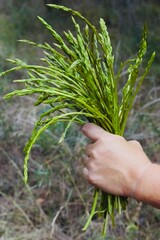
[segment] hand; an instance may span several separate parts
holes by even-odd
[[[152,164],[148,158],[145,154],[139,142],[135,141],[127,141],[122,137],[117,135],[111,134],[94,124],[89,123],[85,125],[82,129],[83,133],[93,142],[87,145],[85,150],[86,156],[84,159],[84,164],[85,166],[83,170],[84,175],[88,182],[100,189],[106,192],[111,194],[131,197],[135,197],[136,191],[145,172],[150,166]]]

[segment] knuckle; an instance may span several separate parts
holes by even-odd
[[[92,150],[92,144],[88,144],[85,149],[86,154],[89,155],[91,154]]]
[[[91,170],[88,174],[88,180],[90,184],[95,185],[96,184],[95,177],[95,176]]]
[[[116,135],[116,138],[120,140],[118,141],[126,141],[124,137],[119,135]]]
[[[139,141],[135,140],[131,140],[130,142],[136,146],[140,148],[142,148],[142,147]]]
[[[96,159],[98,154],[96,149],[93,148],[91,152],[91,155],[93,159]]]
[[[89,167],[91,171],[95,171],[96,169],[96,164],[94,160],[92,158],[89,163]]]

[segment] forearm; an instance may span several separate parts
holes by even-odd
[[[144,173],[143,173],[141,178],[137,184],[134,191],[134,195],[133,197],[137,199],[139,201],[145,202],[151,205],[152,206],[160,209],[160,165],[156,164],[150,164],[149,169],[148,167]]]

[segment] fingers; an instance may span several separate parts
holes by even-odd
[[[95,141],[99,139],[102,135],[107,134],[107,132],[103,129],[100,127],[96,125],[91,123],[88,123],[84,125],[82,129],[83,132],[87,137],[93,141]]]
[[[86,179],[88,179],[88,176],[89,172],[87,168],[85,166],[83,169],[83,174]]]
[[[92,154],[93,148],[94,146],[93,145],[95,144],[91,143],[87,145],[85,149],[85,153],[89,158]]]
[[[83,166],[89,169],[90,168],[91,158],[87,156],[85,156],[82,158]]]
[[[82,171],[83,175],[84,176],[86,180],[88,180],[89,170],[88,171],[89,163],[89,157],[87,156],[83,156],[82,161],[83,162],[83,166],[84,166]]]
[[[93,171],[94,167],[94,166],[93,162],[91,158],[87,156],[84,156],[83,159],[83,167],[84,165],[82,172],[85,179],[90,182],[90,177],[89,176],[92,171]]]

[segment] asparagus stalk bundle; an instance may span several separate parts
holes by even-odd
[[[51,125],[61,121],[67,123],[65,130],[59,141],[60,142],[64,140],[67,131],[73,122],[83,124],[87,121],[97,124],[109,132],[123,136],[129,113],[133,105],[134,100],[141,85],[151,66],[155,56],[154,52],[146,65],[144,72],[140,75],[139,70],[147,48],[147,30],[145,25],[143,32],[139,50],[135,57],[120,64],[119,70],[115,74],[114,65],[114,58],[110,39],[105,22],[101,17],[99,23],[100,27],[100,31],[78,12],[63,6],[49,4],[50,7],[69,12],[71,15],[72,21],[75,28],[75,34],[68,30],[64,32],[65,40],[43,19],[39,17],[40,22],[49,30],[55,42],[52,46],[45,42],[41,44],[26,40],[21,41],[42,49],[45,57],[41,59],[42,65],[29,65],[19,59],[9,60],[16,66],[0,74],[1,76],[10,72],[19,70],[26,69],[29,77],[26,79],[15,80],[15,82],[24,83],[24,88],[20,90],[16,90],[6,95],[5,98],[9,98],[16,95],[21,96],[35,94],[39,95],[34,105],[47,104],[49,109],[42,113],[36,123],[31,136],[24,150],[25,154],[24,165],[24,180],[26,184],[28,180],[28,161],[32,147],[41,133],[47,129]],[[87,229],[93,217],[96,213],[104,219],[102,233],[105,235],[107,225],[108,217],[114,222],[115,211],[121,212],[121,210],[126,208],[127,202],[127,198],[110,195],[95,188],[93,204],[90,215],[83,229]],[[124,69],[128,72],[127,79],[123,86],[119,83]],[[80,26],[75,19],[79,18],[85,22],[85,27],[81,30]]]

